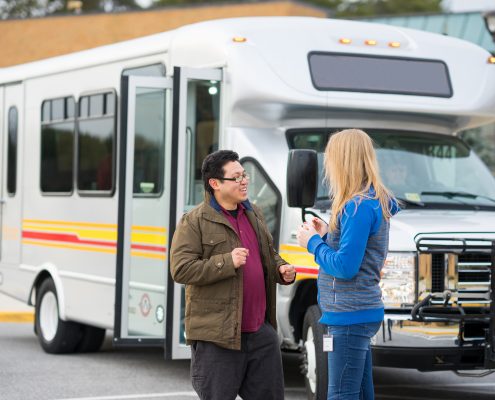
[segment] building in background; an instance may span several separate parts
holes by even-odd
[[[308,4],[290,0],[255,2],[234,3],[167,7],[149,10],[129,11],[113,13],[99,13],[95,14],[50,16],[39,18],[0,20],[0,46],[2,53],[0,60],[0,68],[70,53],[174,29],[187,24],[214,19],[251,16],[295,16],[328,17],[328,11]]]

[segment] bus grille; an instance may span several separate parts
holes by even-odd
[[[422,238],[417,243],[419,254],[418,289],[420,298],[429,293],[441,293],[448,289],[453,295],[453,301],[457,301],[459,305],[485,306],[491,304],[491,241],[480,239],[456,239]],[[440,303],[444,301],[439,299],[435,302]]]

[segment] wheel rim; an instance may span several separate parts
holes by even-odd
[[[53,292],[47,292],[43,297],[41,301],[40,311],[39,315],[40,325],[42,336],[46,341],[51,341],[55,336],[57,331],[58,323],[58,311],[57,298]]]
[[[313,331],[311,327],[308,327],[307,333],[307,337],[304,345],[305,347],[306,358],[307,364],[307,368],[306,377],[311,389],[312,393],[315,393],[316,389],[316,381],[317,377],[316,372],[316,355],[315,348]]]

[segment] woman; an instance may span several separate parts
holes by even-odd
[[[398,210],[397,202],[381,180],[372,141],[366,133],[357,129],[347,129],[332,135],[325,149],[325,177],[329,184],[332,203],[329,227],[317,217],[309,223],[305,222],[298,230],[298,243],[312,253],[320,267],[318,281],[318,301],[322,312],[321,323],[327,326],[328,338],[324,339],[324,346],[328,352],[328,366],[329,374],[328,399],[374,399],[370,340],[378,331],[384,316],[384,311],[379,284],[380,272],[385,260],[388,248],[389,220]]]

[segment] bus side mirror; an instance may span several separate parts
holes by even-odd
[[[300,208],[311,207],[314,205],[316,197],[318,169],[317,154],[315,150],[296,149],[298,150],[290,150],[287,169],[287,197],[289,207],[296,207]]]

